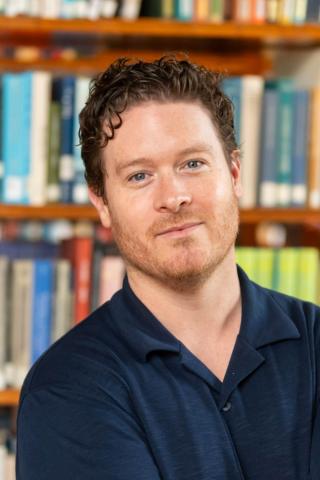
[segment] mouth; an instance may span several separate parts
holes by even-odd
[[[166,230],[160,233],[159,236],[163,236],[178,237],[183,236],[190,233],[202,224],[203,223],[197,222],[199,223],[190,223],[179,226],[176,226]]]

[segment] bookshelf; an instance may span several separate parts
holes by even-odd
[[[70,20],[17,17],[9,18],[0,16],[0,46],[20,47],[25,45],[39,48],[53,44],[59,36],[66,35],[67,46],[71,46],[82,38],[98,46],[97,51],[87,57],[61,58],[57,59],[45,58],[8,58],[0,54],[0,73],[5,71],[44,70],[83,74],[91,74],[100,71],[119,56],[143,57],[146,61],[157,57],[165,51],[176,50],[187,50],[192,60],[212,68],[224,70],[233,75],[252,74],[271,74],[275,66],[274,59],[279,48],[296,48],[305,53],[320,46],[320,25],[313,24],[299,25],[255,24],[228,22],[217,24],[206,22],[188,22],[150,18],[140,18],[136,20],[109,19],[87,20],[80,19]],[[41,207],[0,204],[0,219],[35,220],[54,220],[58,219],[99,221],[95,210],[89,205],[52,204]],[[241,223],[250,227],[263,222],[280,222],[286,224],[313,225],[320,224],[320,210],[304,208],[253,208],[240,211]],[[13,407],[18,404],[19,390],[0,390],[0,405]]]

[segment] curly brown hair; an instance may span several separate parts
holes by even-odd
[[[170,102],[175,101],[194,101],[203,105],[209,113],[223,148],[226,159],[229,163],[232,150],[238,149],[235,138],[232,101],[223,92],[221,88],[222,75],[206,68],[192,63],[187,59],[180,60],[174,55],[168,55],[151,62],[146,62],[141,60],[133,61],[127,58],[120,58],[114,62],[103,72],[91,81],[89,97],[79,116],[80,124],[79,134],[82,156],[85,166],[85,177],[89,187],[96,195],[105,197],[104,186],[104,171],[101,156],[101,151],[114,136],[116,131],[122,124],[121,114],[128,108],[146,101]]]

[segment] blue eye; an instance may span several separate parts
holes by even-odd
[[[146,174],[142,172],[140,172],[131,176],[128,180],[129,182],[134,181],[132,182],[137,183],[146,179]]]
[[[186,165],[190,167],[192,169],[193,169],[197,168],[203,164],[204,163],[198,160],[190,160]]]

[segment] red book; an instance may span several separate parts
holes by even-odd
[[[74,323],[78,323],[84,319],[89,315],[90,311],[91,283],[91,274],[93,250],[93,242],[92,238],[71,238],[73,239],[64,240],[61,245],[61,251],[62,257],[68,259],[71,263],[73,271],[74,308]]]

